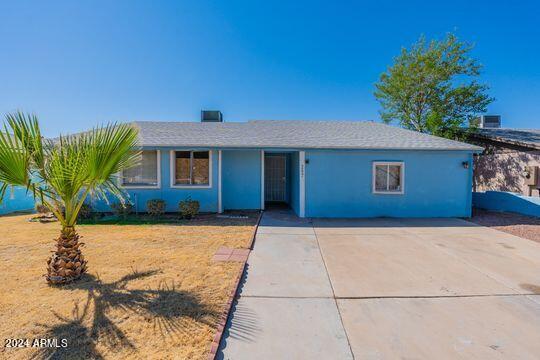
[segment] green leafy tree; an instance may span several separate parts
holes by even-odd
[[[137,137],[137,130],[126,124],[120,125],[112,124],[81,134],[70,136],[62,136],[56,141],[47,140],[42,137],[37,116],[18,113],[6,115],[5,131],[0,133],[0,202],[2,201],[9,186],[23,186],[33,193],[35,199],[51,210],[59,220],[61,227],[60,237],[56,240],[56,249],[48,260],[46,278],[49,283],[58,284],[67,283],[77,279],[86,272],[87,262],[81,253],[79,237],[75,229],[79,212],[89,195],[107,199],[108,194],[123,200],[123,193],[117,184],[116,174],[136,163],[140,154],[133,151]]]
[[[474,59],[469,56],[472,45],[459,41],[455,35],[449,33],[443,41],[433,40],[427,43],[423,36],[409,49],[403,48],[387,71],[381,75],[374,94],[381,105],[381,118],[386,123],[397,122],[405,128],[448,138],[460,138],[464,133],[464,126],[474,130],[474,119],[481,113],[485,112],[487,107],[494,99],[487,94],[488,86],[477,82],[482,66]]]

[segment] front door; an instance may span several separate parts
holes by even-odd
[[[265,171],[265,202],[286,202],[286,155],[269,155],[265,157],[264,165]]]

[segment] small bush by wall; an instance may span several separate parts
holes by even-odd
[[[40,203],[36,203],[35,208],[36,212],[40,214],[47,214],[51,212],[49,208],[46,206]]]
[[[154,217],[158,217],[163,215],[165,212],[166,207],[166,203],[164,200],[160,199],[152,199],[147,201],[147,210],[148,214]]]
[[[84,203],[81,208],[80,210],[77,218],[80,220],[87,220],[91,218],[93,213],[93,209],[92,206],[86,203]]]
[[[94,211],[93,207],[90,204],[84,203],[81,207],[78,214],[77,219],[80,220],[87,220],[93,217]],[[46,206],[42,204],[38,203],[36,203],[35,208],[36,212],[40,214],[46,214],[51,213],[51,210]],[[63,213],[65,212],[64,208],[62,205],[61,212]]]
[[[200,203],[196,200],[192,200],[190,196],[184,200],[179,202],[179,210],[181,217],[186,219],[190,219],[196,216],[199,212],[200,207]]]
[[[110,206],[114,214],[123,219],[124,219],[133,212],[134,206],[130,203],[125,203],[123,204],[119,202],[118,203],[114,203]]]

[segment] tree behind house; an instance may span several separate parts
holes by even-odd
[[[387,123],[396,122],[405,128],[448,138],[463,138],[464,127],[468,128],[474,118],[486,111],[488,105],[494,100],[487,94],[488,86],[477,82],[482,66],[474,59],[469,56],[472,46],[458,40],[455,35],[449,33],[443,41],[433,40],[427,43],[423,36],[409,49],[403,48],[399,56],[394,59],[394,63],[386,72],[381,75],[374,94],[382,108],[380,112],[383,121]],[[470,128],[474,130],[474,123]]]

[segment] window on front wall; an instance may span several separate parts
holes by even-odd
[[[404,164],[401,162],[375,162],[373,165],[373,192],[376,193],[399,194],[403,194],[404,190]]]
[[[174,172],[173,185],[183,186],[197,185],[201,186],[209,185],[210,177],[210,155],[209,151],[175,151],[174,154],[175,161],[174,162]]]
[[[137,165],[123,171],[122,178],[122,185],[127,187],[132,186],[132,187],[141,186],[158,186],[158,156],[159,152],[156,150],[145,150],[140,153],[140,158]]]

